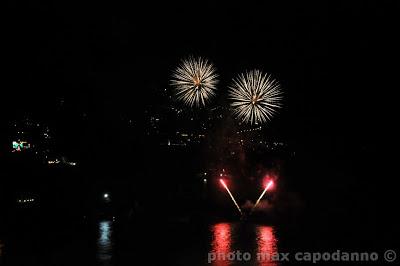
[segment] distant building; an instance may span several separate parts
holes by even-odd
[[[38,195],[31,193],[20,193],[16,198],[16,203],[18,207],[25,208],[29,208],[33,207],[38,206],[39,202],[39,198]]]
[[[30,144],[26,141],[16,140],[18,141],[13,141],[12,144],[13,152],[18,152],[29,149],[31,148],[31,144]]]

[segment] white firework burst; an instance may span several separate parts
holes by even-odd
[[[231,106],[233,109],[234,115],[240,120],[245,123],[256,124],[261,124],[271,120],[274,115],[281,106],[282,94],[280,84],[268,74],[265,74],[258,70],[252,70],[245,73],[241,73],[237,77],[233,79],[232,83],[229,87],[229,99],[232,101]]]
[[[218,75],[215,66],[205,58],[199,57],[196,58],[191,56],[186,59],[182,60],[181,64],[174,70],[172,75],[171,84],[175,89],[177,99],[190,107],[197,106],[195,107],[204,106],[215,94],[216,86],[218,83]]]

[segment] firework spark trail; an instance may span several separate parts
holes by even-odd
[[[269,182],[264,190],[256,202],[252,209],[252,211],[254,210],[259,203],[260,201],[263,197],[269,188],[273,185],[273,181],[272,180],[270,181]]]
[[[220,182],[224,187],[227,191],[235,205],[242,216],[242,212],[241,209],[237,203],[235,199],[228,188],[223,179],[220,179]]]
[[[182,60],[181,64],[174,70],[170,84],[175,88],[176,96],[178,100],[191,107],[196,106],[196,107],[203,106],[215,95],[216,86],[218,83],[218,74],[216,73],[216,69],[211,62],[204,58],[200,57],[196,58],[191,56],[189,58]]]
[[[233,108],[233,112],[236,117],[243,122],[253,124],[264,123],[271,120],[273,116],[281,106],[282,94],[280,84],[268,74],[264,74],[258,70],[252,70],[248,72],[239,74],[236,78],[233,79],[232,83],[229,87],[229,99],[232,101],[231,106]]]

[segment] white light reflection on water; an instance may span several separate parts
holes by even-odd
[[[113,231],[112,222],[110,221],[103,221],[99,223],[99,237],[97,240],[97,257],[98,261],[102,263],[102,265],[112,265],[111,262],[113,251]]]

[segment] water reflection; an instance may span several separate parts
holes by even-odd
[[[257,262],[258,260],[260,266],[274,266],[278,265],[276,261],[275,263],[273,260],[274,259],[273,255],[278,253],[277,252],[277,240],[274,233],[273,227],[267,226],[259,226],[256,228],[257,232],[257,240],[256,238],[257,244]]]
[[[212,249],[211,252],[215,254],[216,256],[215,260],[214,260],[212,265],[219,266],[223,266],[230,265],[229,261],[225,260],[225,256],[230,252],[231,252],[231,224],[227,223],[218,223],[220,224],[216,224],[211,227],[212,234],[213,236],[211,245]]]
[[[102,265],[111,265],[112,254],[113,250],[113,241],[112,237],[113,232],[112,227],[112,222],[110,221],[103,221],[99,223],[99,237],[97,241],[97,257],[98,261],[102,263]]]
[[[274,260],[278,251],[277,246],[277,241],[273,227],[269,226],[246,224],[218,223],[210,227],[212,237],[210,254],[212,252],[212,256],[211,265],[219,266],[236,265],[248,265],[271,266],[275,266],[279,264]],[[236,256],[231,256],[228,254],[233,254],[239,250],[242,255],[240,258]],[[245,253],[249,254],[252,256],[247,259],[243,255]]]

